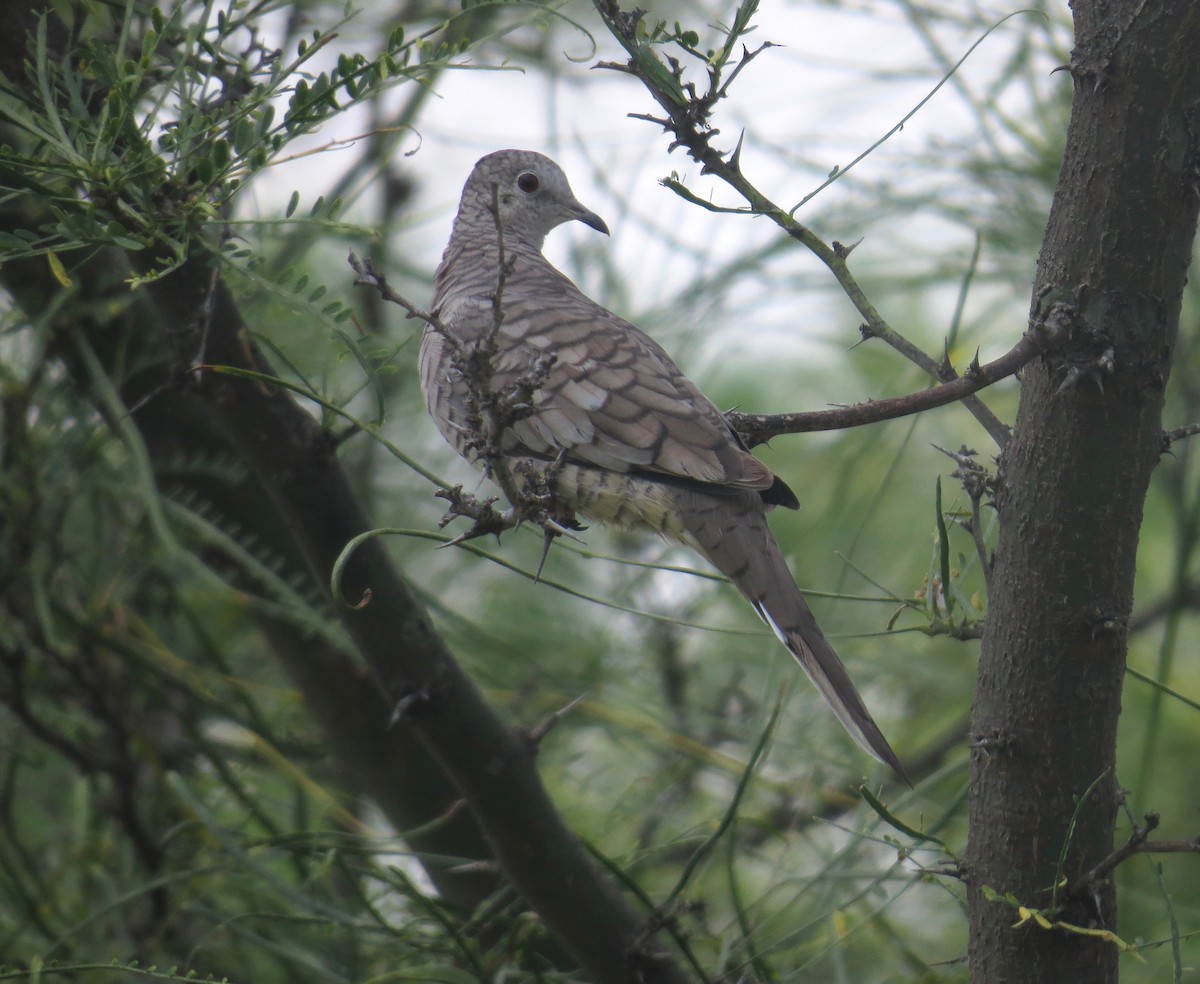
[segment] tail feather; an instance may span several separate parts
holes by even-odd
[[[909,781],[898,758],[870,714],[839,658],[822,632],[798,587],[766,522],[765,510],[756,493],[716,496],[688,490],[680,512],[685,518],[686,540],[732,581],[792,654],[849,733],[862,748],[888,766],[905,782]]]

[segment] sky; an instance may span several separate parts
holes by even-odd
[[[714,119],[722,132],[715,145],[731,149],[742,126],[748,128],[743,160],[746,171],[774,200],[791,205],[815,188],[827,171],[844,166],[903,118],[931,89],[943,73],[897,3],[876,3],[869,9],[776,3],[764,3],[749,42],[769,41],[780,46],[764,53],[742,73]],[[590,67],[600,60],[620,60],[623,54],[612,39],[597,33],[598,52],[565,69],[562,82],[548,87],[543,76],[516,71],[452,73],[437,82],[438,102],[421,121],[421,147],[412,160],[439,211],[452,211],[462,182],[475,159],[500,147],[525,147],[549,153],[565,167],[580,198],[603,214],[627,211],[640,216],[665,216],[664,226],[728,231],[734,223],[682,203],[657,181],[675,169],[695,191],[732,205],[741,203],[717,182],[703,177],[681,149],[667,155],[669,139],[656,125],[628,118],[629,112],[652,112],[657,108],[636,80],[624,74]],[[921,148],[930,140],[970,131],[973,118],[952,86],[938,92],[888,143],[886,151],[857,165],[865,179],[907,148]],[[1013,35],[1025,26],[1015,19],[1007,35],[1003,27],[982,43],[960,71],[961,82],[979,91],[989,84],[1010,53]],[[952,58],[962,57],[983,31],[936,24],[929,28]],[[588,54],[586,37],[563,32],[563,51],[576,58]],[[563,8],[594,29],[596,21],[587,4],[573,3]],[[995,4],[995,20],[1018,8]],[[790,169],[788,157],[812,167]],[[700,17],[684,26],[703,27]],[[837,184],[824,194],[837,198]]]

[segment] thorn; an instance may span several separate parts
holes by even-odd
[[[1071,366],[1067,371],[1063,380],[1054,392],[1053,397],[1058,398],[1077,384],[1084,377],[1084,372],[1077,366]]]
[[[579,531],[586,529],[586,527],[579,526],[569,527],[562,525],[555,520],[548,518],[545,522],[545,526],[553,530],[555,536],[564,536],[582,545],[585,541],[573,534],[572,529]]]
[[[953,451],[931,443],[932,447],[950,458],[960,465],[975,465],[973,459],[978,453],[977,451],[964,445],[957,451]]]
[[[498,863],[494,861],[475,861],[451,866],[445,870],[457,874],[475,874],[498,875],[502,872]]]
[[[544,530],[543,546],[537,569],[533,580],[535,584],[539,583],[542,572],[552,543],[559,535],[547,526]]]
[[[472,528],[439,545],[435,549],[440,550],[455,546],[472,539],[477,538],[484,534]],[[497,533],[497,541],[500,537]]]
[[[572,530],[581,531],[587,528],[571,520],[574,525],[570,527],[565,526],[547,514],[543,514],[537,521],[544,531],[543,548],[537,569],[533,580],[535,584],[539,582],[552,542],[560,536],[564,536],[580,544],[584,542],[580,537],[574,535]]]
[[[579,695],[561,708],[553,712],[528,732],[528,738],[535,749],[546,736],[565,716],[585,699],[585,695]]]
[[[976,352],[966,371],[966,376],[971,377],[978,375],[981,370],[980,355],[980,351],[978,347]]]
[[[745,129],[743,128],[740,133],[737,143],[730,157],[729,163],[736,171],[741,172],[740,159],[744,143]]]
[[[627,117],[633,119],[645,121],[662,127],[665,131],[669,131],[671,127],[671,120],[657,117],[648,114],[636,113],[628,113]]]
[[[415,690],[399,698],[395,704],[387,725],[389,729],[407,718],[412,710],[418,705],[429,702],[429,694],[423,690]]]

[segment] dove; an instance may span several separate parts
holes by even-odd
[[[793,490],[750,452],[718,408],[682,372],[667,352],[646,333],[589,298],[541,254],[548,232],[574,220],[608,235],[606,223],[577,200],[560,166],[533,150],[501,150],[479,159],[466,181],[449,240],[436,273],[430,321],[423,333],[419,358],[420,381],[427,409],[443,437],[464,457],[491,473],[503,467],[510,476],[542,476],[555,515],[569,528],[573,516],[626,529],[649,531],[691,547],[728,578],[791,653],[857,743],[905,779],[901,763],[876,724],[794,580],[765,517],[771,507],[799,508]]]

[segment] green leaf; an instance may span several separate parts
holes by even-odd
[[[46,254],[48,263],[53,275],[60,285],[67,289],[75,285],[74,284],[57,254],[52,251]]]

